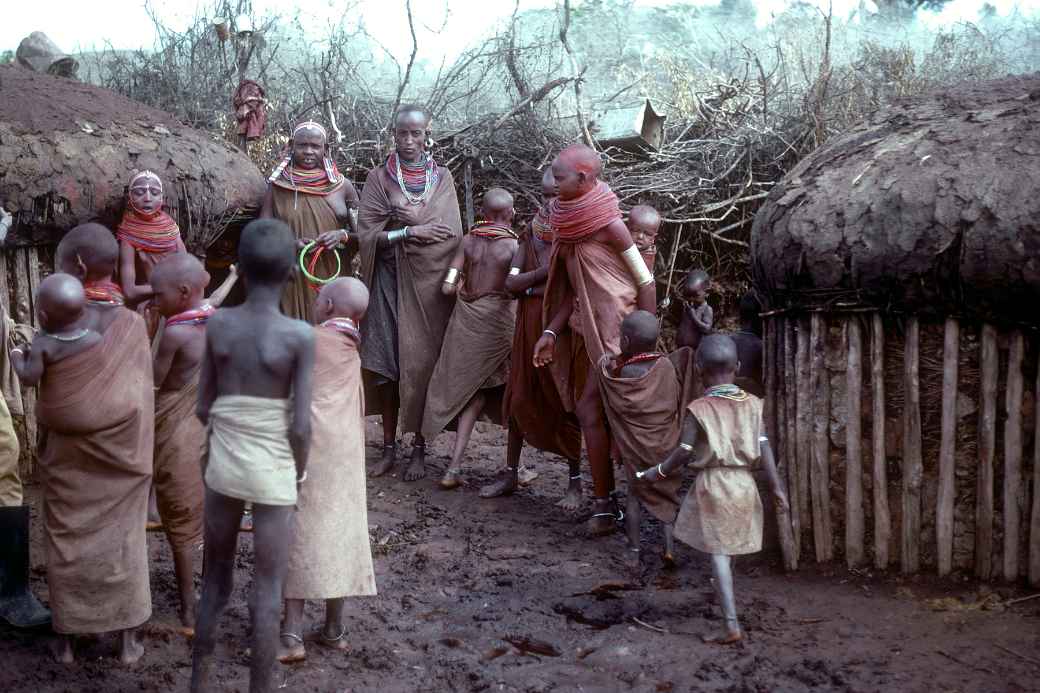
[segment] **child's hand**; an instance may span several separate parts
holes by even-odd
[[[777,510],[785,513],[789,511],[790,508],[788,499],[784,491],[780,489],[777,489],[773,491],[774,500]]]

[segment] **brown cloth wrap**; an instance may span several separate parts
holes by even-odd
[[[297,239],[308,241],[316,239],[322,233],[344,227],[324,196],[298,192],[276,185],[271,185],[272,214],[288,225]],[[317,294],[308,285],[306,279],[294,262],[294,273],[283,294],[281,305],[283,313],[291,317],[313,323],[313,306]],[[336,269],[335,254],[326,250],[319,257],[311,274],[323,278],[332,276]],[[345,250],[339,249],[342,267],[341,276],[349,276],[350,259]],[[307,263],[312,258],[308,254]]]
[[[198,371],[189,383],[177,391],[159,391],[155,399],[154,479],[158,509],[168,541],[175,550],[192,547],[202,541],[204,493],[201,462],[206,448],[206,430],[195,414],[198,391]]]
[[[711,554],[736,555],[758,552],[761,548],[763,527],[763,508],[752,471],[760,456],[760,437],[763,431],[762,400],[749,394],[743,402],[721,397],[701,397],[689,405],[688,410],[696,419],[704,435],[698,439],[694,450],[695,462],[690,466],[700,470],[682,505],[675,524],[675,537],[696,549]]]
[[[604,354],[616,356],[620,353],[620,325],[623,318],[637,308],[637,291],[634,280],[619,253],[605,243],[594,238],[575,244],[554,243],[543,309],[543,320],[547,325],[566,302],[577,298],[577,320],[571,324],[580,324],[585,349],[575,348],[574,340],[567,332],[561,334],[556,345],[554,360],[578,360],[585,352],[587,364],[595,368]],[[570,363],[552,371],[562,400],[568,411],[572,411],[581,394],[575,381],[584,365]]]
[[[395,180],[380,166],[369,173],[361,195],[358,220],[362,278],[373,294],[378,293],[373,283],[377,259],[377,236],[380,232],[439,221],[452,229],[453,237],[449,240],[426,245],[407,242],[392,246],[396,265],[396,324],[373,325],[369,319],[363,325],[362,368],[369,368],[370,350],[369,341],[374,329],[396,330],[398,338],[398,353],[400,405],[400,428],[404,433],[421,431],[428,387],[452,311],[454,298],[442,295],[440,286],[462,240],[462,225],[452,174],[444,167],[439,168],[439,180],[424,203],[413,205],[408,203]]]
[[[306,482],[300,486],[293,528],[284,596],[288,599],[326,599],[377,594],[367,522],[363,403],[359,354],[355,343],[344,334],[327,328],[315,328],[315,362],[311,411],[312,435]]]
[[[500,387],[505,384],[515,326],[515,302],[511,297],[498,294],[487,294],[472,300],[461,298],[457,301],[446,332],[440,354],[431,377],[421,433],[425,437],[431,439],[446,428],[464,408],[479,390]],[[501,424],[502,407],[500,399],[497,406],[485,404],[484,412],[493,422]]]
[[[545,368],[535,368],[533,364],[534,347],[544,330],[542,296],[522,296],[518,302],[508,381],[504,397],[503,421],[514,420],[526,442],[538,449],[561,455],[569,460],[578,460],[581,452],[581,431],[574,413],[566,411],[550,371],[558,367],[556,361]],[[528,231],[520,237],[520,245],[524,252],[523,273],[537,269],[539,265],[531,235]]]
[[[679,443],[682,416],[688,401],[684,400],[685,385],[694,377],[693,363],[689,349],[680,349],[672,354],[657,359],[647,373],[637,378],[615,378],[612,358],[606,355],[602,358],[597,369],[600,380],[600,389],[612,436],[631,480],[637,471],[643,471],[663,461]],[[635,483],[630,487],[645,507],[661,522],[674,523],[679,507],[678,491],[683,479],[680,474],[652,483]]]
[[[121,307],[100,344],[48,367],[41,384],[37,410],[40,421],[50,430],[41,466],[43,471],[44,535],[53,630],[61,634],[99,633],[137,627],[150,618],[151,602],[145,529],[149,491],[152,479],[153,425],[154,410],[151,355],[143,320],[136,314]]]

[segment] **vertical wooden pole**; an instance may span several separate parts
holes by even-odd
[[[833,539],[831,517],[829,481],[830,453],[830,385],[826,362],[827,325],[821,312],[812,313],[810,333],[811,351],[810,379],[811,383],[810,390],[813,404],[811,482],[813,532],[815,553],[818,562],[830,561],[833,556]]]
[[[1032,483],[1032,503],[1029,542],[1029,563],[1028,576],[1029,584],[1035,587],[1040,586],[1040,359],[1038,361],[1036,387],[1034,392],[1035,432]]]
[[[779,318],[768,318],[765,324],[766,341],[764,354],[765,358],[766,400],[766,425],[771,446],[779,461],[782,484],[787,472],[783,464],[783,447],[777,440],[778,421],[782,411],[777,364],[783,357],[779,336],[781,332],[778,328]],[[789,513],[776,507],[775,513],[785,570],[792,571],[797,569],[797,559]]]
[[[11,293],[9,287],[9,283],[7,270],[8,264],[7,257],[15,257],[12,253],[0,251],[0,296],[3,302],[3,315],[11,315],[12,306],[11,305]]]
[[[810,511],[810,471],[812,459],[812,445],[813,399],[810,378],[809,320],[799,318],[797,337],[797,435],[798,475],[797,479],[800,522],[800,527],[804,533],[812,527],[812,519]]]
[[[864,552],[864,517],[862,475],[862,341],[859,317],[853,314],[846,323],[847,334],[846,409],[846,504],[845,545],[846,563],[850,568],[862,563]]]
[[[1007,415],[1004,431],[1003,518],[1004,522],[1003,543],[1003,578],[1008,581],[1017,580],[1019,569],[1019,547],[1021,514],[1020,505],[1022,451],[1022,411],[1023,385],[1022,363],[1024,355],[1024,337],[1021,331],[1015,330],[1011,336],[1009,354],[1005,404]]]
[[[884,328],[882,319],[879,313],[873,313],[871,319],[871,375],[872,397],[872,470],[874,533],[874,566],[880,569],[886,569],[889,563],[889,547],[891,536],[891,523],[888,496],[886,440],[885,425],[886,421],[884,369]]]
[[[24,324],[33,324],[31,293],[28,272],[27,249],[20,248],[15,250],[13,255],[15,280],[14,309],[12,316],[17,323]]]
[[[790,513],[795,554],[799,559],[801,555],[801,517],[800,513],[801,499],[798,481],[799,462],[797,448],[798,435],[797,396],[798,392],[797,369],[797,351],[796,318],[786,317],[784,321],[784,381],[785,415],[784,440],[788,495],[791,508]]]
[[[984,324],[981,333],[981,359],[980,408],[976,508],[975,561],[976,576],[983,580],[991,579],[992,571],[993,514],[994,502],[994,462],[996,435],[996,401],[998,382],[998,364],[997,333],[992,325]]]
[[[955,491],[955,459],[957,414],[957,396],[959,357],[959,324],[956,319],[947,318],[945,322],[943,361],[942,408],[941,419],[941,440],[939,458],[939,472],[936,517],[938,575],[945,576],[951,571],[953,550],[953,522]]]
[[[39,327],[34,305],[34,292],[40,281],[38,258],[38,251],[34,246],[27,249],[18,251],[16,269],[17,301],[18,315],[17,322],[31,325],[35,328]],[[28,449],[26,474],[30,475],[34,472],[39,436],[36,414],[37,389],[33,387],[25,387],[23,391],[24,422],[26,434],[26,444]]]
[[[915,316],[907,320],[906,328],[904,362],[904,395],[902,469],[903,473],[902,494],[902,517],[901,568],[904,573],[913,573],[919,570],[920,556],[921,492],[923,472],[922,457],[919,372],[919,322]]]
[[[466,224],[465,232],[472,228],[475,222],[475,213],[473,192],[472,159],[467,157],[464,166],[464,188],[465,202]]]

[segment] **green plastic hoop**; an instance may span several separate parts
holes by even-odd
[[[309,282],[320,285],[329,283],[339,277],[342,269],[340,254],[337,249],[332,249],[336,260],[336,269],[334,274],[326,278],[320,278],[311,274],[306,267],[305,258],[307,254],[313,247],[317,245],[317,241],[311,241],[301,249],[299,257],[299,268]]]

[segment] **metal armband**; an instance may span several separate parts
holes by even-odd
[[[520,274],[521,272],[520,268],[515,266],[510,268],[509,272],[509,276],[515,276]]]
[[[654,282],[653,276],[647,268],[645,263],[637,247],[634,244],[621,253],[621,255],[633,276],[637,286],[641,287]]]
[[[401,229],[390,231],[387,234],[387,241],[392,244],[402,241],[408,237],[408,226]]]
[[[454,268],[449,268],[445,277],[444,283],[451,285],[455,285],[458,281],[459,275],[460,273],[458,269]]]

